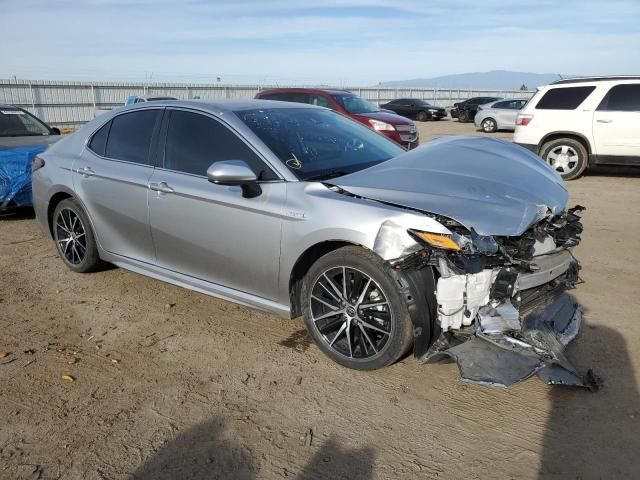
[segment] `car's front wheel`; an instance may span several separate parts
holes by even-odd
[[[581,142],[572,138],[559,138],[545,143],[540,150],[540,157],[562,176],[563,180],[572,180],[580,177],[588,165],[588,152]]]
[[[417,117],[416,117],[418,121],[422,121],[423,122],[427,120],[428,119],[428,115],[426,112],[422,111],[420,111],[419,113],[418,111]]]
[[[465,123],[469,121],[469,114],[468,112],[463,110],[464,111],[460,111],[458,115],[458,121],[461,123]]]
[[[496,121],[492,118],[487,118],[482,121],[481,126],[482,130],[486,133],[493,133],[497,131],[497,125]]]
[[[52,221],[52,229],[58,252],[64,263],[72,270],[79,273],[85,273],[97,270],[101,265],[94,234],[87,216],[77,201],[69,198],[61,201],[54,210]]]
[[[346,367],[363,370],[372,370],[392,364],[403,356],[412,344],[412,325],[407,303],[399,291],[393,270],[379,257],[367,250],[353,246],[347,246],[328,253],[315,262],[304,278],[302,288],[302,310],[307,329],[320,349],[336,362]]]

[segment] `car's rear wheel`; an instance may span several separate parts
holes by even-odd
[[[64,263],[72,270],[79,273],[93,272],[101,266],[96,241],[87,216],[76,200],[70,199],[64,199],[56,206],[52,219],[52,229],[58,252]]]
[[[417,117],[416,117],[418,121],[422,121],[423,122],[427,120],[428,119],[428,115],[426,112],[422,111],[420,111],[419,113],[418,111]]]
[[[497,131],[497,124],[494,118],[487,118],[482,121],[481,126],[482,130],[486,133],[493,133]]]
[[[461,123],[465,123],[469,121],[469,114],[468,112],[463,110],[464,111],[460,111],[458,115],[458,121]]]
[[[407,303],[399,291],[391,268],[381,259],[370,251],[354,246],[347,246],[328,253],[315,262],[303,279],[302,294],[303,316],[308,330],[319,348],[334,361],[346,367],[362,370],[372,370],[392,364],[405,354],[412,344],[412,326]]]
[[[566,180],[572,180],[580,177],[588,165],[588,155],[587,150],[583,144],[579,141],[571,138],[559,138],[545,143],[540,150],[540,156],[545,161]]]

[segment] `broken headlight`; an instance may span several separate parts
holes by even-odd
[[[439,234],[415,230],[409,230],[409,233],[413,236],[429,246],[435,248],[458,251],[462,251],[463,246],[458,243],[454,240],[454,236],[461,237],[460,235],[454,234],[450,235],[444,234]]]
[[[424,243],[433,248],[469,253],[478,253],[488,255],[495,254],[498,250],[498,244],[492,236],[487,236],[479,235],[472,229],[469,235],[463,235],[458,233],[446,234],[440,234],[415,230],[409,230],[410,234]]]

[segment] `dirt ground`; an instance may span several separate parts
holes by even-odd
[[[418,366],[412,357],[385,369],[368,373],[352,371],[334,364],[312,345],[301,320],[288,320],[189,291],[116,268],[89,275],[73,274],[58,260],[54,244],[41,233],[29,213],[0,219],[0,351],[11,353],[0,360],[0,478],[5,479],[264,479],[423,479],[640,478],[640,317],[640,280],[638,273],[640,250],[640,178],[636,172],[599,171],[569,184],[571,202],[586,205],[584,238],[576,253],[583,263],[584,282],[574,292],[586,309],[584,329],[567,352],[582,372],[591,367],[604,383],[598,393],[548,387],[535,378],[505,390],[460,383],[455,365]],[[422,138],[457,133],[476,134],[473,126],[443,121],[420,124]],[[62,380],[68,374],[76,381]]]

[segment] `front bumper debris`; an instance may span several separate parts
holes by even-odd
[[[457,362],[462,379],[468,382],[501,387],[507,387],[535,375],[548,384],[580,387],[596,390],[597,384],[590,370],[584,375],[579,374],[563,353],[564,348],[578,333],[582,317],[582,309],[568,293],[562,292],[549,300],[520,319],[521,325],[519,329],[513,329],[514,325],[509,323],[513,318],[506,319],[504,328],[495,328],[493,316],[480,313],[475,324],[463,330],[443,332],[426,353],[418,360],[422,363],[430,363],[449,358]],[[498,309],[494,309],[495,316],[504,317]]]
[[[564,355],[564,348],[577,336],[582,320],[582,309],[567,291],[575,287],[579,280],[580,265],[571,252],[572,247],[579,243],[582,230],[579,213],[584,208],[578,206],[559,217],[552,218],[536,226],[522,237],[503,240],[500,247],[504,263],[488,260],[478,268],[462,268],[474,265],[463,255],[439,254],[434,264],[440,273],[436,290],[439,336],[429,349],[417,356],[419,362],[426,363],[447,359],[456,361],[463,381],[494,386],[507,387],[535,375],[548,384],[573,386],[595,390],[599,387],[591,370],[584,375],[580,374]]]

